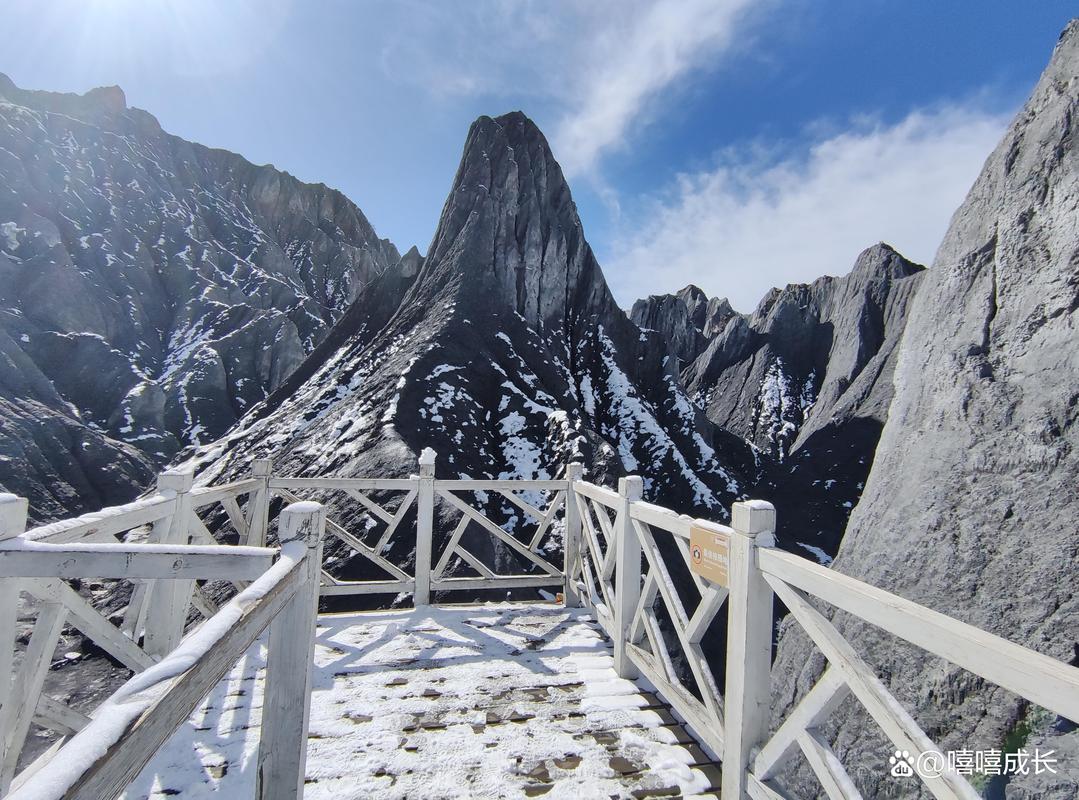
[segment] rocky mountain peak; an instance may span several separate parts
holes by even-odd
[[[427,268],[421,282],[428,292],[447,283],[467,281],[470,295],[482,296],[485,302],[518,313],[534,326],[559,329],[572,322],[573,309],[582,299],[586,305],[598,303],[605,310],[614,304],[589,248],[567,184],[543,134],[530,119],[518,111],[495,118],[482,116],[471,125],[458,171],[427,258]]]

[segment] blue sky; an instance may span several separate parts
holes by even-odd
[[[569,177],[587,233],[620,303],[694,282],[750,311],[769,287],[848,271],[860,249],[884,239],[915,260],[929,262],[954,209],[1043,68],[1060,31],[1075,9],[1065,0],[903,0],[594,0],[590,2],[349,2],[338,0],[3,0],[0,27],[6,34],[0,65],[21,87],[71,91],[119,83],[131,104],[152,111],[169,131],[338,188],[359,204],[379,232],[404,249],[414,243],[426,250],[453,177],[468,126],[475,116],[522,109],[540,124]]]

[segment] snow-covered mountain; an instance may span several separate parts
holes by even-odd
[[[28,496],[38,519],[71,514],[130,499],[179,448],[217,439],[249,409],[278,387],[316,346],[369,282],[398,263],[399,255],[392,243],[379,239],[360,210],[338,191],[301,182],[271,166],[256,166],[234,154],[197,145],[166,133],[149,113],[127,106],[121,89],[112,86],[77,95],[22,90],[0,74],[0,487]]]
[[[571,458],[585,462],[592,477],[605,480],[632,470],[645,475],[647,495],[683,509],[722,518],[729,503],[758,481],[761,470],[749,445],[709,422],[684,394],[661,335],[640,330],[615,303],[584,234],[568,187],[543,135],[522,113],[479,118],[469,130],[463,157],[426,259],[397,308],[380,329],[369,322],[376,311],[386,314],[373,285],[331,334],[335,349],[320,348],[301,370],[307,379],[254,409],[232,432],[197,455],[207,478],[244,473],[252,456],[271,456],[278,471],[296,475],[404,475],[414,468],[416,455],[426,446],[439,452],[437,474],[448,477],[548,478],[558,476]]]
[[[768,455],[768,481],[755,492],[777,503],[780,540],[791,549],[826,559],[835,553],[852,507],[858,502],[890,404],[896,348],[906,323],[908,308],[925,270],[883,243],[863,251],[848,274],[771,290],[751,315],[736,314],[724,298],[707,299],[701,290],[691,285],[675,295],[653,296],[634,304],[633,319],[664,334],[673,355],[684,365],[680,375],[687,392],[715,424],[747,440]]]

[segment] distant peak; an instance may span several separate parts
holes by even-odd
[[[922,271],[924,267],[913,262],[906,258],[890,245],[884,242],[880,242],[867,248],[857,257],[851,274],[877,274],[894,273],[896,277],[900,277]]]
[[[677,292],[676,296],[688,303],[704,302],[708,300],[706,293],[697,286],[693,284],[689,284]]]
[[[13,102],[46,111],[61,113],[78,119],[98,121],[104,118],[121,114],[127,110],[126,95],[120,87],[115,85],[93,88],[82,94],[25,89],[18,87],[8,75],[0,73],[0,94]]]

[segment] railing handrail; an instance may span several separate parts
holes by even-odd
[[[204,624],[193,631],[163,659],[132,677],[98,708],[88,723],[41,765],[32,765],[9,796],[11,800],[103,800],[117,797],[204,698],[268,627],[270,632],[266,696],[283,695],[302,698],[306,709],[310,701],[310,649],[297,658],[304,632],[313,649],[320,558],[326,511],[318,503],[295,504],[282,511],[280,558]],[[263,735],[260,743],[257,797],[266,800],[302,797],[308,709],[297,719],[293,704],[267,702],[264,706]],[[240,552],[243,557],[261,559],[267,548],[192,548],[166,549]],[[104,545],[87,545],[97,550]]]
[[[808,602],[812,598],[830,605],[1068,719],[1079,719],[1079,669],[795,554],[774,549],[775,511],[767,502],[735,503],[730,526],[691,517],[642,500],[640,478],[621,479],[617,491],[582,480],[582,465],[569,464],[564,479],[435,479],[433,452],[424,451],[417,473],[407,478],[273,477],[268,462],[260,462],[253,477],[222,485],[192,488],[189,476],[163,476],[157,494],[131,504],[13,534],[10,497],[0,496],[0,576],[75,577],[78,572],[107,573],[107,558],[131,554],[130,575],[162,584],[157,611],[173,630],[182,631],[186,603],[169,602],[170,592],[200,576],[263,580],[272,548],[185,544],[169,537],[170,525],[203,543],[211,535],[193,511],[220,502],[244,543],[263,544],[270,495],[299,500],[292,491],[343,492],[386,529],[375,545],[361,539],[323,514],[322,529],[388,572],[393,580],[343,581],[322,573],[322,595],[414,591],[416,605],[430,603],[433,591],[564,586],[566,605],[588,605],[614,643],[616,669],[623,678],[643,673],[724,763],[724,798],[773,797],[777,770],[800,749],[826,787],[854,786],[818,728],[846,696],[854,695],[898,747],[937,748],[830,622]],[[825,655],[831,666],[768,739],[773,596],[779,597]],[[537,571],[529,574],[500,575],[466,549],[460,536],[471,522]],[[500,493],[515,513],[537,524],[527,542],[508,532],[463,498],[469,492]],[[381,555],[412,507],[416,513],[416,553],[414,577]],[[720,617],[727,625],[726,684],[721,695],[700,644],[708,628]],[[704,536],[726,548],[726,574],[720,583],[691,566],[690,548]],[[436,564],[433,557],[434,505],[438,501],[462,514]],[[664,559],[672,546],[689,570],[700,601],[687,607]],[[92,541],[152,522],[159,545],[101,544]],[[938,797],[972,797],[964,778],[948,772],[926,781]],[[563,511],[563,565],[550,562],[540,545]],[[146,654],[130,643],[112,641],[110,651],[139,666]],[[52,570],[45,562],[87,556],[106,561]],[[478,577],[445,574],[454,556],[474,569]],[[406,492],[395,507],[362,492]],[[38,594],[54,604],[63,584],[43,585]],[[210,570],[211,556],[245,567]],[[548,492],[546,506],[514,492]],[[318,592],[319,562],[308,562],[315,597]],[[226,606],[230,615],[252,595],[244,591]],[[653,612],[657,601],[667,605],[666,630]],[[281,628],[306,625],[296,611]],[[690,672],[698,690],[692,692],[684,681]],[[244,512],[236,500],[244,494],[250,499]],[[288,671],[300,669],[294,652]],[[238,659],[239,645],[226,652]],[[63,616],[49,621],[56,630]],[[169,571],[169,556],[179,565]]]
[[[1002,637],[811,561],[796,554],[774,549],[761,550],[759,557],[761,572],[804,592],[998,685],[1067,719],[1079,721],[1079,669]]]

